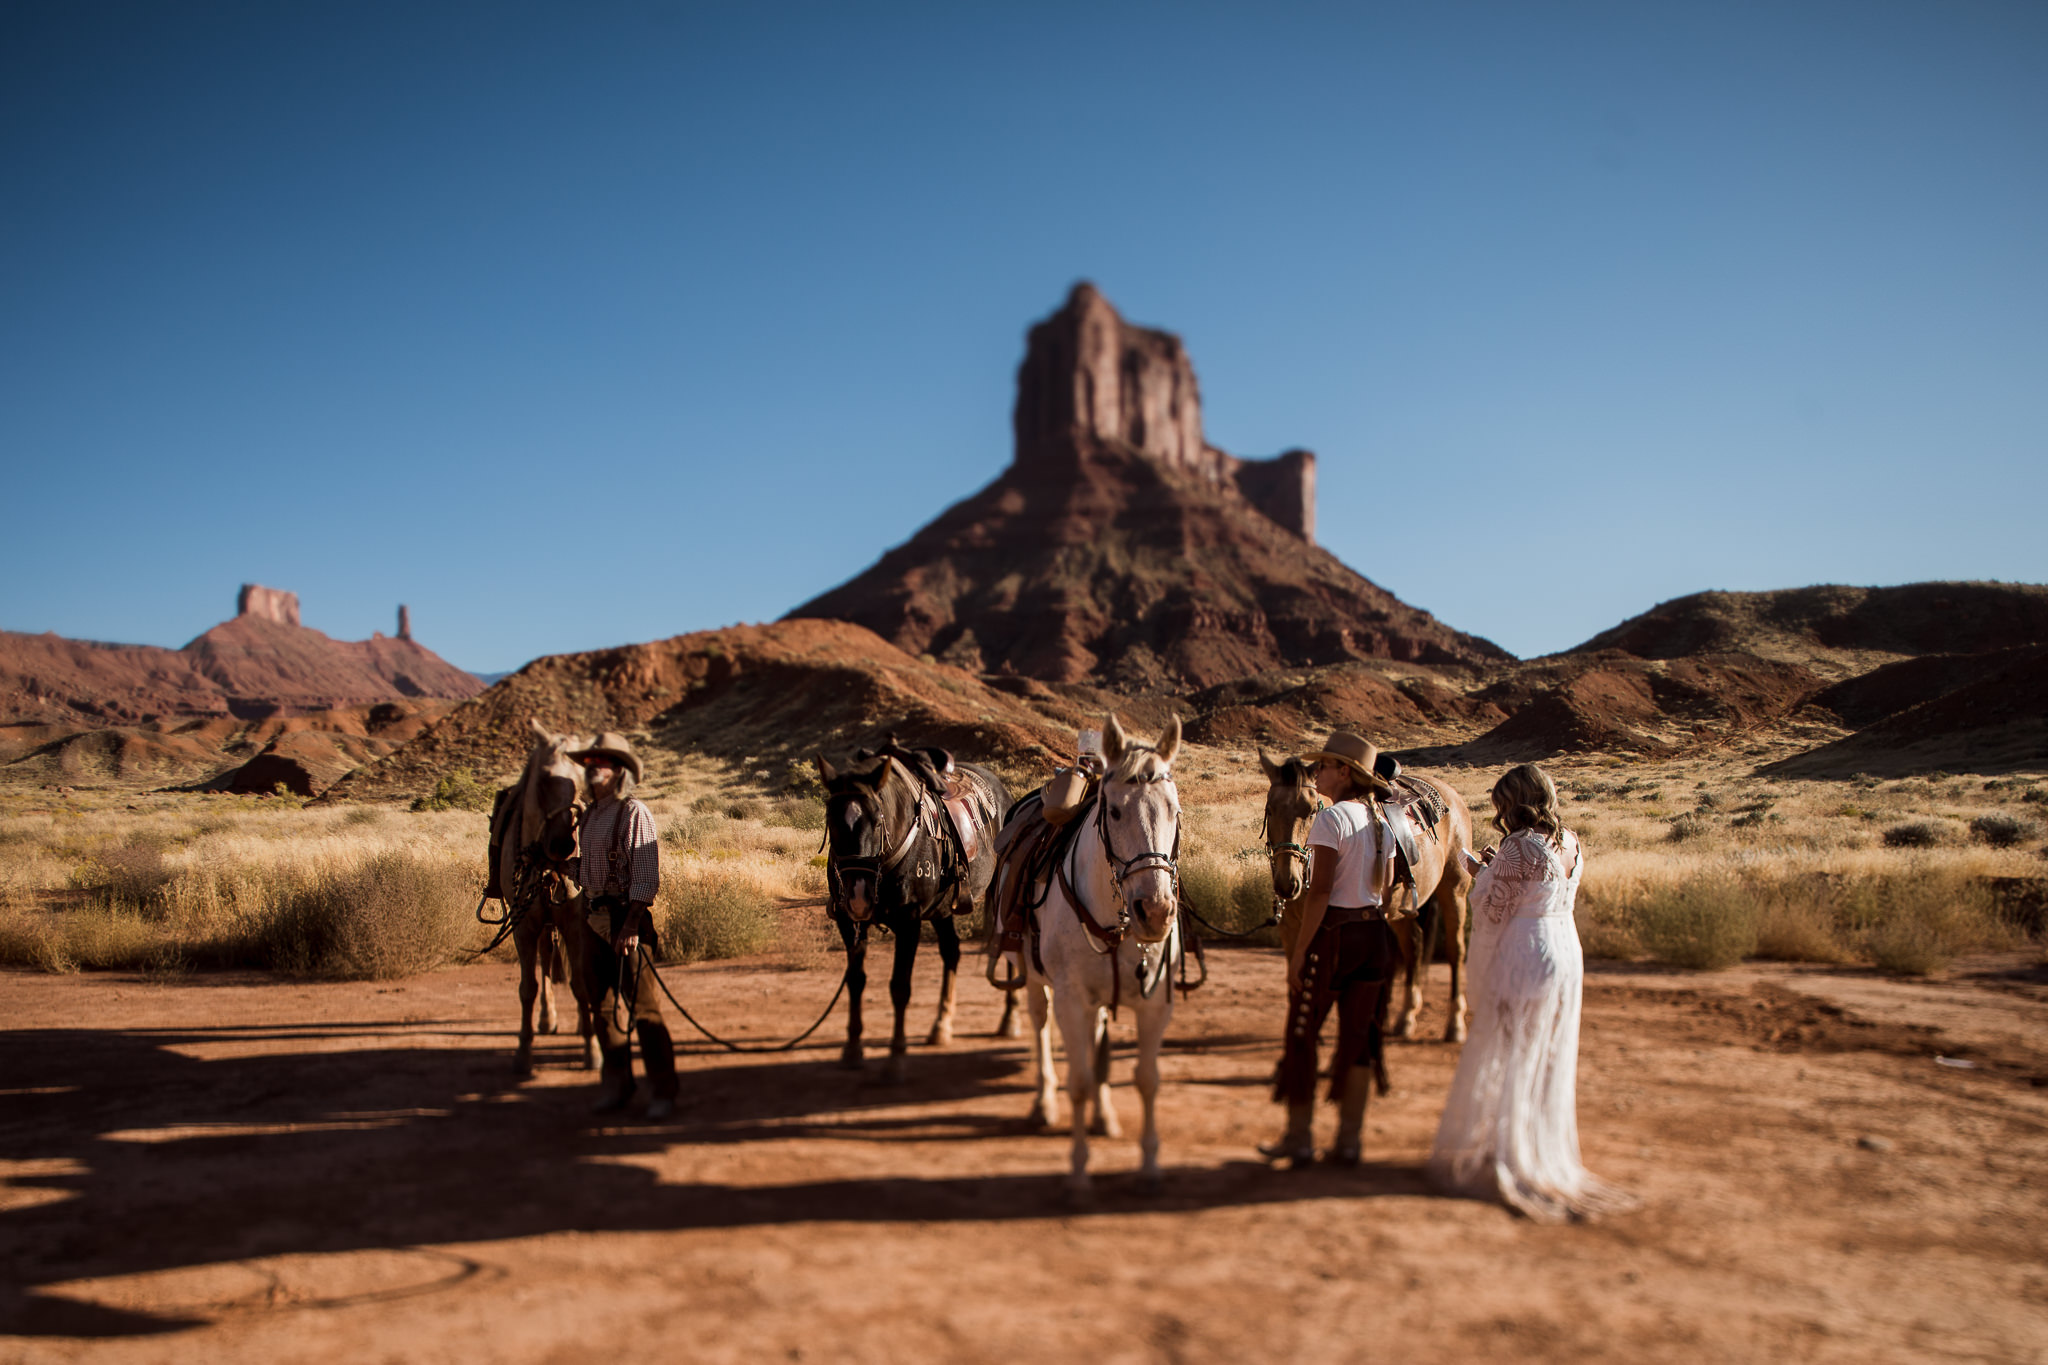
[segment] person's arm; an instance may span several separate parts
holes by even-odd
[[[1512,838],[1503,842],[1495,856],[1488,859],[1487,868],[1474,888],[1472,898],[1475,908],[1483,911],[1491,922],[1497,924],[1503,921],[1521,895],[1524,883],[1540,871],[1526,839]]]
[[[1337,849],[1326,845],[1313,845],[1315,852],[1311,858],[1310,884],[1302,902],[1301,921],[1288,962],[1288,983],[1290,989],[1300,989],[1301,968],[1309,945],[1318,930],[1327,910],[1336,875]]]
[[[651,906],[658,893],[659,877],[658,835],[652,813],[639,801],[628,801],[619,817],[630,821],[625,840],[627,867],[623,880],[628,889],[629,912],[615,941],[615,951],[628,956],[637,949],[639,936],[652,931]]]

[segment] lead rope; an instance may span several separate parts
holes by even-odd
[[[792,1050],[809,1038],[830,1016],[844,993],[852,968],[851,962],[843,972],[833,995],[824,1009],[809,1027],[795,1037],[781,1043],[754,1045],[736,1043],[716,1035],[695,1018],[670,989],[644,945],[638,949],[649,971],[664,994],[685,1021],[712,1043],[736,1053],[772,1053]]]

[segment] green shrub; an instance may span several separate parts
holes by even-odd
[[[777,799],[763,817],[767,825],[822,832],[826,822],[826,808],[823,799],[804,796],[791,796]]]
[[[2011,847],[2030,840],[2038,834],[2039,828],[2033,821],[2001,813],[1994,813],[1975,818],[1970,822],[1969,831],[1974,839],[1999,848]]]
[[[468,933],[476,885],[463,868],[396,850],[373,854],[351,864],[286,879],[270,913],[257,920],[239,945],[240,965],[262,966],[289,974],[339,979],[392,979],[428,970],[449,960]]]
[[[1635,912],[1637,935],[1653,958],[1672,965],[1700,969],[1718,969],[1733,965],[1756,950],[1758,941],[1756,904],[1739,883],[1732,881],[1697,881],[1655,890]]]
[[[744,877],[718,872],[697,872],[686,876],[664,876],[653,911],[664,960],[684,963],[741,956],[762,951],[772,945],[777,935],[777,918],[772,900],[759,886]]]
[[[1937,824],[1930,821],[1913,821],[1892,826],[1883,831],[1881,841],[1886,847],[1901,848],[1923,848],[1936,846],[1944,842],[1944,830]]]
[[[1687,813],[1673,820],[1667,832],[1666,839],[1671,842],[1688,842],[1702,840],[1714,833],[1710,820],[1703,816]]]
[[[470,769],[463,768],[438,777],[432,794],[415,799],[410,808],[414,812],[434,812],[452,810],[491,811],[495,800],[496,788],[477,781]]]
[[[1246,937],[1231,940],[1276,947],[1280,941],[1277,926],[1267,924],[1274,910],[1270,868],[1262,856],[1230,859],[1184,858],[1180,870],[1180,894],[1188,906],[1217,928],[1214,932],[1197,923],[1192,926],[1195,932],[1216,939],[1217,931]]]

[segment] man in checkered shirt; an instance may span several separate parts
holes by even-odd
[[[587,898],[586,977],[595,991],[602,1060],[601,1092],[593,1112],[610,1113],[625,1109],[634,1094],[630,1040],[636,1031],[651,1093],[646,1116],[657,1121],[671,1116],[678,1090],[671,1036],[660,1008],[661,989],[651,969],[656,943],[650,910],[659,886],[658,835],[652,812],[630,794],[642,776],[642,765],[623,736],[609,731],[570,756],[585,766],[592,802],[582,827],[579,881]]]

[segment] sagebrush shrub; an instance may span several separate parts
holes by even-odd
[[[663,877],[654,908],[656,927],[664,960],[683,963],[740,956],[765,950],[776,938],[777,918],[773,901],[754,881],[739,875],[710,871]]]
[[[491,811],[498,790],[489,784],[478,782],[471,770],[463,768],[439,776],[432,794],[415,799],[410,808],[415,812],[432,812],[452,810]]]
[[[1881,836],[1882,842],[1886,847],[1903,848],[1924,848],[1936,846],[1944,842],[1944,832],[1940,826],[1931,821],[1913,821],[1892,826],[1886,829]]]
[[[1970,822],[1969,829],[1972,838],[1998,848],[2011,847],[2030,840],[2038,834],[2039,828],[2033,821],[2001,813],[1994,813],[1977,817]]]
[[[1734,965],[1757,949],[1757,906],[1733,879],[1696,881],[1654,890],[1639,907],[1635,916],[1638,935],[1644,947],[1660,962],[1697,969],[1717,969]]]

